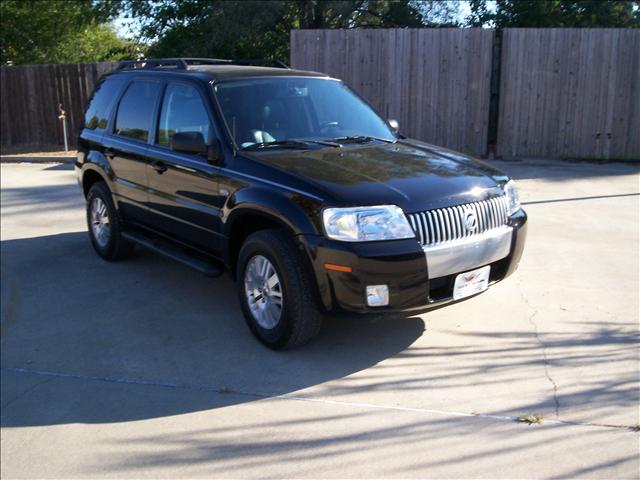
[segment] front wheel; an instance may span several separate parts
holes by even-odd
[[[282,230],[263,230],[250,235],[242,245],[237,264],[237,276],[239,296],[245,318],[251,330],[260,341],[269,347],[276,350],[295,347],[306,343],[320,331],[322,318],[314,291],[311,274],[305,260],[291,238]]]

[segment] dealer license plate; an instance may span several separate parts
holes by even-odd
[[[453,299],[457,300],[474,295],[478,293],[482,292],[488,288],[490,272],[490,267],[488,264],[487,266],[474,270],[457,275],[454,286],[453,293]]]

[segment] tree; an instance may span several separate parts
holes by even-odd
[[[621,28],[640,27],[640,1],[633,0],[496,0],[494,8],[485,0],[470,0],[471,15],[468,21],[469,25],[500,28],[517,27],[530,27],[549,28],[560,27],[577,28],[600,27],[617,27]]]
[[[217,0],[187,0],[179,2],[164,0],[151,2],[143,1],[132,1],[129,5],[129,12],[132,17],[139,19],[141,36],[150,43],[148,57],[190,56],[197,57],[233,57],[256,58],[266,51],[272,51],[270,58],[277,58],[284,53],[281,48],[289,34],[286,23],[286,2],[271,0],[260,1],[256,0],[239,1]]]
[[[107,23],[116,16],[122,6],[120,0],[45,0],[1,0],[0,5],[0,63],[12,62],[16,64],[33,63],[55,63],[108,60],[131,56],[135,49],[131,42],[127,42],[117,37]]]
[[[121,39],[109,25],[103,24],[101,25],[91,25],[87,27],[83,31],[69,37],[64,41],[59,44],[57,50],[59,58],[65,63],[88,63],[100,61],[116,61],[130,59],[135,59],[144,55],[144,47],[132,41]]]
[[[457,3],[432,0],[208,0],[184,0],[177,2],[170,0],[129,0],[128,11],[131,18],[140,19],[142,36],[151,43],[148,56],[199,56],[227,58],[261,58],[287,60],[289,56],[289,39],[291,29],[401,27],[419,27],[439,25],[439,18],[449,19],[454,16],[446,14],[458,10]]]

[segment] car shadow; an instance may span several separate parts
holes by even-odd
[[[82,423],[122,422],[183,414],[301,391],[361,371],[408,348],[426,329],[420,317],[365,317],[346,315],[328,317],[321,333],[311,344],[288,352],[273,352],[257,342],[246,327],[236,297],[235,285],[227,276],[211,279],[140,249],[127,261],[111,263],[100,260],[91,248],[85,231],[1,242],[2,272],[2,427]]]

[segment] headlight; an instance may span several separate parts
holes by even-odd
[[[328,208],[323,211],[323,220],[325,231],[328,237],[336,240],[354,242],[363,241],[384,240],[414,238],[415,235],[408,222],[402,209],[393,205],[382,206],[343,208]]]
[[[514,181],[510,180],[505,184],[504,189],[506,195],[508,207],[508,211],[509,215],[511,215],[520,209],[520,202],[518,190],[516,185]]]

